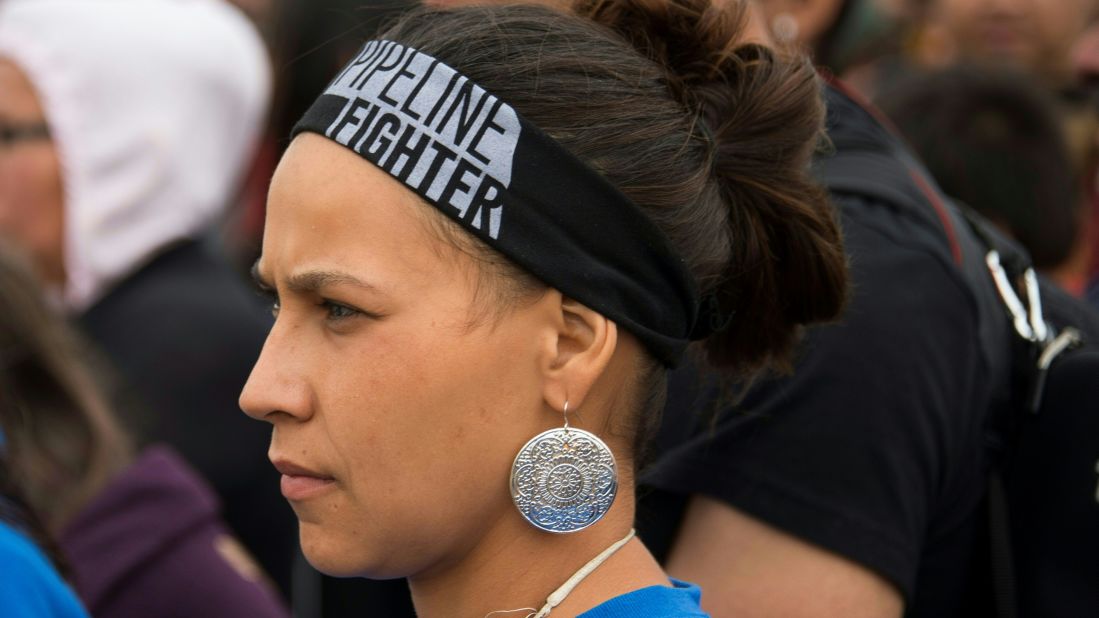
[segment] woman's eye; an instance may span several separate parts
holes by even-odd
[[[344,305],[330,301],[324,300],[319,304],[327,311],[327,318],[331,320],[341,320],[361,314],[362,312],[348,307]]]

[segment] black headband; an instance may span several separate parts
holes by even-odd
[[[549,285],[606,316],[639,338],[655,356],[674,366],[689,341],[706,335],[713,321],[709,315],[699,317],[700,303],[695,280],[657,226],[627,197],[508,105],[437,59],[399,43],[377,40],[368,42],[354,60],[332,82],[293,129],[293,136],[305,131],[318,133],[350,148],[404,184],[483,241]]]

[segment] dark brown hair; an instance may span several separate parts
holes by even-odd
[[[694,274],[704,294],[716,294],[725,313],[733,316],[727,328],[703,342],[710,363],[742,374],[765,367],[787,368],[801,325],[836,318],[846,298],[846,260],[834,216],[824,192],[809,177],[809,161],[824,132],[820,79],[807,59],[739,40],[746,14],[742,2],[718,8],[705,0],[580,0],[573,15],[534,6],[476,7],[453,11],[425,8],[414,10],[381,35],[438,58],[507,102],[626,194],[662,229]],[[638,407],[652,408],[658,400],[640,391]],[[661,379],[664,371],[652,361],[642,373]],[[503,277],[514,285],[530,288],[529,278]],[[448,234],[465,238],[463,245],[477,244],[469,234]],[[664,381],[645,379],[656,391]]]
[[[54,533],[129,459],[128,442],[110,414],[91,374],[80,362],[87,357],[86,351],[61,318],[47,303],[27,264],[6,245],[0,243],[0,426],[5,438],[0,454],[0,489],[11,504],[22,502]]]

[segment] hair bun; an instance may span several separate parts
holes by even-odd
[[[707,0],[579,0],[574,7],[577,13],[613,30],[630,42],[637,51],[666,68],[669,74],[669,85],[674,95],[688,105],[692,103],[689,87],[719,80],[723,65],[734,53],[747,16],[744,2],[734,2],[725,7],[717,7]]]
[[[821,96],[821,80],[807,57],[744,41],[742,33],[748,20],[747,1],[734,1],[715,6],[708,0],[578,0],[576,11],[623,36],[637,51],[663,67],[669,92],[704,129],[696,132],[711,142],[710,171],[726,206],[732,257],[706,291],[717,295],[725,312],[736,312],[729,329],[705,341],[710,361],[719,365],[747,371],[766,365],[786,368],[802,325],[837,318],[846,300],[846,261],[838,228],[825,192],[810,178],[809,165],[815,148],[823,136],[824,107]]]
[[[720,143],[728,141],[742,143],[753,138],[762,138],[771,142],[772,159],[808,158],[821,127],[824,112],[819,100],[819,78],[806,57],[797,54],[781,52],[759,44],[744,42],[743,33],[749,17],[746,0],[733,0],[718,6],[709,0],[578,0],[574,8],[578,13],[612,30],[624,38],[641,54],[662,67],[666,73],[666,85],[674,98],[705,122],[704,134]],[[791,121],[802,131],[781,131]],[[747,127],[742,120],[747,118],[753,121]]]

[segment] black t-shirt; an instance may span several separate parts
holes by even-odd
[[[673,372],[656,462],[644,474],[638,525],[644,539],[661,555],[669,546],[688,494],[701,494],[717,498],[764,522],[867,567],[893,583],[906,599],[906,616],[964,616],[973,593],[974,560],[983,559],[976,547],[983,535],[980,508],[987,476],[986,420],[1006,395],[1006,365],[990,356],[980,339],[981,329],[1002,329],[1004,323],[989,324],[987,312],[956,262],[945,231],[893,204],[849,195],[835,197],[851,265],[852,297],[842,322],[813,329],[806,336],[793,376],[763,380],[750,388],[740,405],[712,413],[716,389],[693,365]],[[836,115],[859,113],[833,92],[830,96],[830,129],[837,130]],[[859,140],[885,139],[868,117],[856,117]]]

